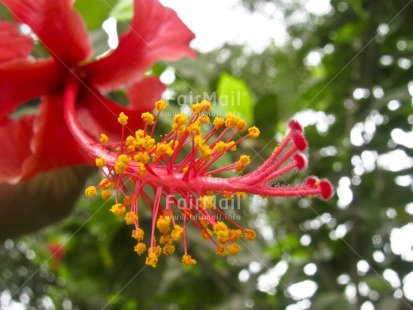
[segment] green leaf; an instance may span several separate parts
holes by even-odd
[[[244,80],[239,79],[229,74],[224,72],[220,77],[217,86],[217,105],[218,105],[216,109],[224,114],[227,112],[231,112],[239,116],[245,120],[248,124],[252,124],[254,120],[253,101],[253,96],[251,91]]]
[[[133,1],[131,0],[119,0],[118,2],[113,8],[110,14],[112,16],[115,18],[119,21],[128,21],[132,19],[133,15]]]
[[[109,17],[109,13],[111,12],[117,1],[118,0],[108,0],[104,1],[98,0],[77,0],[74,5],[75,9],[80,13],[85,21],[88,28],[93,30],[101,27],[103,22]]]

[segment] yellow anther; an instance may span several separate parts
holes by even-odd
[[[228,191],[224,191],[222,194],[224,198],[228,199],[232,199],[233,197],[233,193]]]
[[[230,128],[234,128],[241,132],[242,131],[244,131],[246,127],[246,123],[244,120],[232,113],[227,113],[225,116],[225,125]]]
[[[228,253],[232,255],[236,255],[241,248],[241,246],[237,244],[229,244],[228,247]]]
[[[158,245],[159,246],[154,246],[156,247],[152,246],[150,247],[148,252],[151,253],[155,254],[158,258],[162,253],[162,250],[160,246]]]
[[[124,218],[127,225],[130,225],[135,223],[138,219],[138,215],[135,213],[131,211],[130,211],[126,213],[125,218]]]
[[[193,123],[189,125],[188,124],[187,130],[189,133],[195,136],[197,136],[201,135],[201,132],[200,123],[201,122],[197,121]]]
[[[177,242],[178,240],[179,242],[183,235],[183,228],[179,225],[175,225],[171,233],[171,236],[173,240]]]
[[[245,229],[244,234],[246,240],[250,241],[254,240],[256,236],[256,232],[254,230],[250,229]]]
[[[228,229],[227,225],[224,222],[220,221],[216,223],[213,227],[214,233],[216,233],[220,231],[227,231]]]
[[[135,135],[136,139],[145,137],[145,131],[141,129],[140,129],[136,131],[135,130]]]
[[[166,100],[162,99],[161,99],[156,102],[155,103],[155,110],[157,111],[161,111],[165,109],[167,105],[167,104]]]
[[[163,254],[166,255],[172,255],[175,251],[175,246],[171,245],[172,244],[167,244],[163,249]]]
[[[241,155],[239,161],[237,162],[236,169],[237,172],[242,172],[245,166],[248,166],[246,165],[250,164],[250,157],[247,155]]]
[[[128,116],[126,116],[122,111],[119,115],[118,120],[118,122],[122,125],[127,125]]]
[[[123,215],[126,211],[126,210],[125,206],[119,203],[114,204],[111,208],[110,211],[111,212],[116,215]]]
[[[158,229],[162,234],[166,234],[169,232],[170,228],[170,224],[171,220],[170,220],[169,216],[160,216],[157,221],[156,225]]]
[[[199,150],[201,154],[201,158],[206,161],[210,159],[211,159],[212,153],[212,151],[209,146],[205,145],[200,145],[199,148]]]
[[[195,103],[197,104],[193,104],[191,108],[192,108],[192,113],[195,114],[200,114],[202,112],[202,108],[200,103]]]
[[[107,143],[109,139],[107,135],[105,134],[101,134],[100,137],[100,142],[101,144],[105,144]]]
[[[245,121],[241,119],[240,118],[237,125],[237,129],[239,132],[243,132],[246,128],[246,124],[247,125]]]
[[[120,161],[126,163],[130,162],[131,160],[131,159],[128,155],[124,154],[120,154],[118,157],[118,161]]]
[[[103,191],[102,189],[101,196],[103,199],[109,199],[111,196],[111,191],[107,189],[104,189]]]
[[[213,235],[212,231],[210,229],[206,228],[204,230],[203,228],[201,235],[202,239],[206,240],[211,238]]]
[[[182,264],[185,265],[195,265],[197,263],[195,259],[193,259],[190,255],[186,254],[184,256],[183,254],[182,260]]]
[[[127,168],[127,164],[125,162],[121,161],[117,161],[115,164],[115,171],[117,174],[121,174],[125,172]]]
[[[141,117],[144,123],[148,125],[153,125],[154,123],[154,118],[153,114],[149,112],[146,112],[141,114]]]
[[[144,237],[144,231],[140,228],[137,229],[132,231],[132,237],[138,241],[142,241]]]
[[[146,250],[146,248],[147,248],[145,243],[141,242],[139,242],[139,244],[138,242],[136,246],[135,244],[134,250],[139,256],[143,254]],[[156,264],[155,265],[156,267]]]
[[[236,194],[235,192],[236,196],[241,197],[239,198],[243,199],[247,198],[247,194],[244,192],[236,192]]]
[[[200,103],[200,104],[202,111],[207,112],[205,111],[210,111],[212,109],[212,105],[211,102],[210,102],[206,100],[202,100]]]
[[[181,126],[186,124],[188,120],[188,115],[187,117],[184,113],[180,113],[176,115],[175,114],[173,122],[179,126]]]
[[[139,162],[145,164],[148,162],[150,157],[149,156],[148,152],[144,151],[143,151],[135,154],[133,158],[135,160],[133,161]]]
[[[219,143],[216,143],[213,149],[215,151],[218,153],[223,154],[226,152],[227,144],[225,142],[221,141],[217,142]]]
[[[146,259],[145,264],[150,266],[154,268],[156,268],[157,263],[158,261],[158,257],[157,255],[153,253],[149,253]]]
[[[182,171],[185,173],[188,171],[189,167],[190,166],[186,166],[182,168]]]
[[[229,232],[228,242],[234,242],[241,238],[242,236],[242,231],[239,229],[230,229]]]
[[[168,143],[161,142],[156,145],[155,153],[154,151],[154,156],[155,160],[160,158],[165,155],[171,156],[173,154],[173,150],[170,145],[169,143]]]
[[[204,196],[200,196],[199,199],[200,204],[200,208],[208,209],[212,209],[214,206],[214,196],[212,195],[206,195]]]
[[[92,197],[97,195],[97,191],[95,186],[90,186],[85,189],[85,196],[88,197]]]
[[[169,234],[165,234],[161,236],[159,240],[160,245],[161,244],[165,244],[164,245],[170,244],[172,243],[172,239],[170,235]]]
[[[200,218],[199,221],[202,227],[204,227],[204,228],[208,226],[209,224],[208,220],[205,218]]]
[[[104,158],[100,157],[98,158],[96,158],[95,161],[97,167],[102,168],[106,165],[106,160]]]
[[[206,115],[202,115],[199,117],[199,121],[204,124],[206,124],[210,122],[210,118]]]
[[[227,143],[227,148],[231,151],[236,151],[237,147],[234,141],[231,141]]]
[[[144,164],[140,162],[139,163],[138,161],[137,166],[139,170],[139,175],[141,176],[145,175],[147,170]]]
[[[249,138],[250,137],[254,139],[258,138],[260,134],[260,130],[257,127],[253,126],[248,129],[249,134]]]
[[[225,120],[223,118],[219,117],[215,117],[213,121],[213,124],[216,130],[220,129],[224,126],[225,122]]]
[[[224,245],[220,244],[222,245],[218,245],[215,249],[216,254],[222,256],[224,256],[228,254],[226,250],[225,249]]]

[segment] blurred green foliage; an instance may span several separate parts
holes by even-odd
[[[253,159],[250,169],[256,168],[273,149],[279,133],[285,133],[287,120],[295,116],[306,124],[310,164],[306,173],[329,178],[340,192],[328,202],[318,200],[248,197],[240,213],[243,223],[259,231],[259,240],[243,245],[244,249],[237,257],[222,258],[215,255],[211,245],[192,234],[189,240],[192,255],[199,260],[196,268],[183,268],[177,256],[162,260],[157,270],[145,267],[143,259],[135,255],[129,229],[108,212],[110,202],[80,199],[74,213],[59,225],[47,228],[37,234],[6,243],[0,247],[0,290],[4,301],[10,293],[14,300],[35,308],[48,309],[259,309],[412,309],[413,303],[404,297],[403,280],[413,269],[411,260],[392,252],[391,233],[412,222],[412,183],[412,146],[395,140],[394,132],[411,132],[413,123],[411,64],[413,60],[412,16],[413,1],[331,0],[331,13],[324,16],[315,16],[305,12],[302,1],[244,1],[250,10],[265,10],[265,5],[274,4],[284,13],[289,38],[285,46],[270,46],[260,54],[253,53],[243,46],[225,46],[209,53],[199,54],[198,59],[156,64],[151,71],[159,76],[171,65],[175,70],[175,80],[168,87],[175,93],[170,103],[176,111],[183,104],[176,98],[185,98],[185,103],[191,103],[191,96],[217,93],[217,98],[241,91],[244,95],[241,106],[220,105],[222,110],[239,112],[261,129],[262,134],[259,140],[241,145],[238,153],[249,153]],[[131,17],[128,1],[109,1],[117,8],[113,12],[97,1],[77,1],[76,5],[92,30],[96,30],[111,13],[124,21]],[[48,269],[51,259],[46,245],[51,241],[65,244],[65,256],[55,272]],[[311,282],[316,289],[310,296],[300,298],[291,293],[294,284]],[[382,163],[383,155],[395,151],[403,152],[407,156],[402,160],[390,158],[390,164],[406,164],[401,169],[392,168]],[[149,214],[141,216],[144,225],[150,225]],[[293,17],[299,13],[305,15],[300,21]],[[289,183],[304,176],[293,175]]]

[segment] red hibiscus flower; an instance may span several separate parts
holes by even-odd
[[[68,88],[75,91],[72,95],[76,97],[75,114],[83,130],[97,140],[101,131],[116,137],[117,131],[117,118],[121,110],[133,116],[152,109],[152,104],[164,90],[164,86],[154,77],[144,77],[144,72],[158,60],[176,60],[183,56],[194,56],[194,52],[189,48],[189,43],[194,37],[193,33],[183,24],[174,11],[163,6],[157,0],[134,0],[134,15],[128,31],[120,37],[119,46],[105,57],[98,59],[91,58],[92,51],[84,22],[78,13],[72,6],[73,0],[0,0],[12,13],[16,23],[0,21],[0,140],[3,146],[0,150],[0,183],[15,183],[33,176],[42,171],[75,164],[92,164],[91,158],[78,146],[66,124],[64,116],[64,96]],[[27,24],[51,55],[49,59],[33,59],[31,52],[34,39],[19,33],[19,24]],[[126,86],[129,99],[129,106],[120,106],[106,97],[103,93]],[[35,98],[40,98],[40,104],[36,114],[16,117],[19,106]],[[143,123],[138,121],[130,125],[132,130],[142,127]]]

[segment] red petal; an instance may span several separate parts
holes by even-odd
[[[130,84],[138,80],[147,69],[151,67],[154,62],[158,60],[176,60],[185,55],[194,57],[195,53],[189,46],[190,41],[194,38],[194,34],[187,28],[172,9],[165,7],[156,0],[134,0],[134,16],[129,31],[120,37],[119,46],[107,57],[85,66],[85,70],[90,76],[92,83],[96,86],[102,89],[115,89],[123,85]]]
[[[6,63],[0,66],[0,118],[10,113],[21,103],[40,96],[41,95],[51,91],[59,86],[61,78],[62,70],[53,60],[45,61],[31,62],[23,60]]]
[[[34,135],[31,143],[32,155],[25,161],[23,171],[23,178],[29,178],[42,171],[50,170],[55,168],[78,164],[89,164],[93,165],[93,160],[87,156],[77,144],[65,124],[62,111],[62,104],[60,95],[56,94],[43,97],[43,101],[39,108],[38,115],[34,124]]]
[[[92,93],[90,88],[88,89],[83,89],[79,95],[77,110],[77,115],[79,122],[87,133],[93,137],[97,141],[99,140],[100,134],[105,133],[112,140],[119,141],[121,137],[122,127],[118,122],[118,117],[120,112],[124,112],[129,118],[128,124],[126,130],[127,135],[134,132],[135,130],[143,128],[143,123],[141,119],[141,113],[152,110],[153,104],[150,107],[146,105],[142,107],[134,106],[121,106],[101,95],[99,92],[95,91]]]
[[[147,77],[134,84],[128,89],[127,94],[130,101],[131,106],[136,109],[143,111],[144,110],[152,110],[156,101],[160,99],[163,92],[165,91],[166,87],[165,85],[161,83],[157,77]]]
[[[17,121],[5,119],[0,123],[0,145],[2,146],[0,149],[0,183],[17,183],[21,178],[24,161],[31,155],[30,147],[30,143],[33,133],[33,123],[34,117],[24,117]]]
[[[70,67],[89,57],[91,53],[91,48],[88,35],[84,21],[72,6],[73,0],[1,0],[10,10],[14,16],[17,22],[27,24],[38,37],[56,60],[64,63]]]
[[[22,58],[26,58],[31,52],[33,44],[33,41],[30,37],[22,35],[19,33],[17,25],[12,23],[6,22],[0,20],[0,64],[6,62],[17,59]]]

